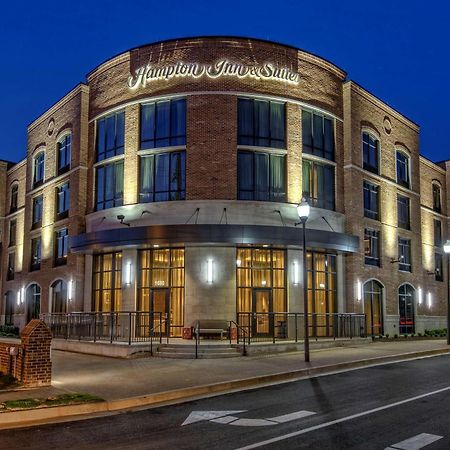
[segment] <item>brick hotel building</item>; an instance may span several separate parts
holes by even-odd
[[[198,318],[236,320],[237,312],[303,312],[302,239],[296,208],[303,195],[312,207],[307,224],[307,284],[310,313],[365,312],[368,332],[396,334],[446,327],[447,263],[441,246],[448,236],[450,161],[434,163],[419,154],[419,126],[347,77],[344,71],[329,61],[299,49],[267,41],[235,37],[199,37],[158,42],[121,53],[96,67],[88,77],[29,125],[27,155],[20,163],[0,162],[1,254],[1,281],[0,322],[22,327],[32,318],[48,312],[103,311],[158,311],[169,315],[171,336],[178,336]]]

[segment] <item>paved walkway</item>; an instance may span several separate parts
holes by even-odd
[[[448,348],[445,340],[404,341],[400,340],[392,342],[377,342],[364,345],[359,345],[311,351],[311,363],[305,363],[301,352],[272,355],[218,359],[183,360],[154,358],[118,359],[57,351],[53,351],[53,379],[52,386],[47,388],[0,393],[0,402],[11,399],[46,397],[68,392],[75,392],[95,394],[107,400],[114,400],[197,386],[298,370],[381,357],[415,352],[436,350]]]

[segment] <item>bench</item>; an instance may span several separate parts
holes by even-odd
[[[224,320],[216,320],[206,319],[202,320],[195,321],[192,325],[194,330],[194,334],[198,324],[198,329],[199,337],[202,335],[210,336],[213,335],[220,335],[220,338],[223,339],[223,334],[228,335],[229,331],[229,323]]]

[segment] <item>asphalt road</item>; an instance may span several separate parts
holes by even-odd
[[[429,450],[450,448],[450,356],[441,356],[407,362],[385,365],[278,385],[170,406],[131,412],[93,419],[4,431],[0,431],[0,449],[239,449],[246,448],[289,449],[398,449],[410,450],[422,448]]]

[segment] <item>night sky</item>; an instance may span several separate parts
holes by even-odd
[[[158,40],[197,35],[231,35],[255,37],[285,43],[311,52],[330,60],[347,72],[349,77],[421,126],[420,152],[433,161],[450,159],[450,144],[446,136],[450,126],[450,4],[444,0],[419,1],[415,0],[321,1],[212,1],[131,0],[125,1],[24,1],[3,2],[0,12],[1,88],[0,132],[1,136],[0,159],[17,161],[25,157],[26,149],[26,126],[81,81],[89,71],[108,58],[127,49]]]

